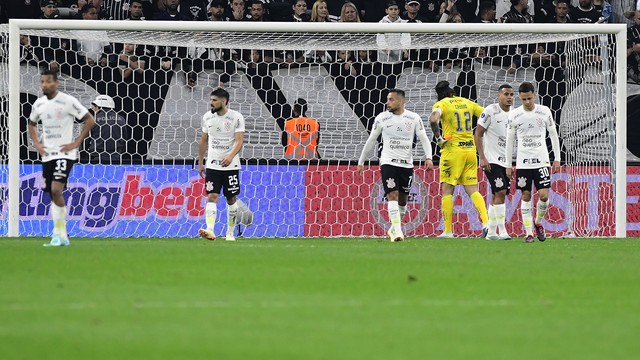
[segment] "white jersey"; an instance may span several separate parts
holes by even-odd
[[[414,136],[417,136],[422,144],[427,159],[432,159],[432,151],[430,142],[428,138],[422,121],[419,115],[411,111],[406,110],[400,115],[396,115],[388,111],[380,113],[375,119],[371,133],[366,143],[359,160],[358,164],[363,165],[365,160],[365,156],[373,147],[379,135],[382,134],[383,147],[380,159],[380,165],[392,165],[407,168],[413,168],[413,153],[412,148]]]
[[[483,140],[484,154],[487,160],[491,164],[496,164],[505,167],[508,165],[506,154],[506,139],[509,120],[508,116],[510,112],[502,110],[498,104],[491,104],[485,108],[478,120],[478,125],[483,127],[486,130],[483,136]]]
[[[552,114],[549,108],[543,105],[536,104],[533,111],[526,111],[522,105],[509,113],[509,125],[507,135],[506,150],[508,159],[512,154],[514,142],[516,138],[518,142],[517,151],[517,168],[526,169],[535,169],[550,166],[549,153],[547,147],[546,140],[547,130],[551,139],[555,160],[560,160],[559,140]]]
[[[34,103],[30,116],[31,123],[42,123],[41,142],[46,149],[47,155],[42,155],[42,162],[45,162],[61,158],[73,160],[77,160],[79,150],[75,149],[69,152],[61,152],[60,149],[62,145],[68,144],[74,142],[74,125],[76,119],[80,120],[88,113],[88,109],[83,106],[77,99],[67,94],[58,91],[57,95],[52,99],[48,99],[46,95],[39,98]]]
[[[240,169],[240,153],[236,154],[229,166],[223,167],[220,163],[231,151],[234,145],[236,132],[245,132],[245,125],[244,118],[239,112],[228,109],[226,113],[222,116],[210,111],[203,115],[202,127],[202,131],[208,135],[208,150],[206,164],[206,168],[217,170],[236,170]]]

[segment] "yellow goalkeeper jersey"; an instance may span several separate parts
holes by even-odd
[[[476,103],[465,98],[455,96],[445,98],[437,102],[433,106],[432,111],[439,109],[442,111],[440,120],[443,136],[447,141],[441,151],[455,151],[476,150],[473,137],[473,116],[479,117],[482,113],[484,108]]]

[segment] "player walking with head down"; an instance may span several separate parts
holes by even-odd
[[[465,98],[456,96],[448,81],[440,81],[435,88],[438,100],[433,106],[430,122],[435,138],[441,149],[440,170],[440,181],[442,185],[442,209],[444,221],[444,232],[438,237],[447,238],[453,237],[452,219],[453,211],[453,194],[456,185],[463,185],[466,192],[470,197],[479,214],[483,228],[482,236],[485,237],[488,230],[488,219],[484,200],[478,189],[477,169],[478,165],[473,135],[473,116],[479,117],[484,108],[476,103]],[[439,127],[442,122],[442,131]]]
[[[517,179],[516,188],[522,190],[521,210],[522,218],[526,233],[526,242],[534,242],[533,231],[534,226],[538,240],[543,241],[547,239],[542,223],[548,207],[549,188],[551,187],[551,173],[560,172],[560,147],[558,135],[551,111],[547,106],[536,104],[535,100],[537,96],[533,84],[524,81],[519,87],[519,96],[523,105],[509,112],[509,125],[507,134],[506,149],[507,160],[512,158],[514,141],[518,139],[516,154]],[[531,192],[534,183],[539,197],[536,207],[537,211],[534,225],[531,202]],[[547,131],[550,138],[555,159],[551,165],[546,140]],[[513,171],[510,161],[506,169],[507,176],[513,178]]]
[[[41,76],[41,86],[44,96],[37,99],[32,108],[29,121],[29,133],[35,148],[41,156],[43,176],[45,183],[44,191],[50,193],[52,202],[51,207],[51,213],[54,226],[53,234],[50,242],[44,245],[54,247],[71,245],[67,235],[66,221],[67,209],[63,195],[73,164],[78,160],[78,148],[95,124],[95,120],[85,107],[75,98],[58,90],[59,83],[56,70],[45,70]],[[73,126],[76,119],[85,123],[78,137],[73,138]],[[37,127],[38,122],[42,124],[42,133],[40,138]]]
[[[513,100],[513,88],[506,83],[498,88],[498,103],[492,104],[485,108],[479,119],[474,134],[474,138],[479,158],[479,165],[486,174],[493,194],[489,208],[489,226],[486,238],[490,240],[507,240],[511,239],[506,230],[505,225],[506,210],[505,199],[509,192],[510,186],[510,179],[506,174],[506,167],[511,164],[511,159],[506,158],[506,136],[508,124],[508,116]],[[496,230],[497,226],[500,235]]]
[[[209,240],[215,240],[214,227],[217,215],[217,203],[219,199],[220,190],[224,187],[224,195],[227,201],[227,230],[225,239],[230,242],[235,240],[234,231],[238,210],[238,206],[236,197],[240,192],[239,170],[240,166],[240,157],[239,153],[242,148],[245,128],[244,117],[238,112],[228,108],[229,94],[226,90],[219,88],[211,92],[210,100],[211,110],[203,116],[202,135],[199,146],[198,172],[204,178],[208,201],[205,208],[206,228],[199,230],[199,236]],[[207,153],[206,165],[204,161],[205,149]]]
[[[365,144],[358,162],[358,171],[362,173],[366,156],[375,146],[377,138],[382,135],[384,145],[379,159],[383,186],[388,201],[387,205],[391,226],[387,233],[391,241],[403,241],[404,237],[401,226],[401,222],[406,210],[406,206],[413,179],[413,162],[412,147],[414,135],[420,140],[426,157],[426,169],[433,169],[431,144],[428,138],[422,121],[419,115],[411,111],[405,109],[405,91],[398,89],[391,89],[387,96],[387,110],[376,116],[370,135]]]

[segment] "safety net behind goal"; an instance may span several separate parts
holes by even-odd
[[[9,88],[8,27],[1,27],[0,100],[2,161],[0,177],[2,218],[0,234],[7,234],[9,213],[18,210],[20,236],[47,236],[51,231],[49,196],[42,191],[39,157],[25,132],[32,104],[41,94],[39,73],[47,67],[60,70],[60,90],[78,98],[88,109],[98,94],[112,97],[117,120],[100,122],[82,147],[80,162],[74,166],[66,193],[70,236],[107,236],[191,237],[204,225],[205,185],[197,172],[198,145],[202,131],[202,117],[210,108],[210,92],[220,86],[230,93],[229,108],[244,114],[246,128],[242,156],[239,232],[249,237],[383,237],[389,224],[376,153],[369,154],[369,168],[361,175],[355,167],[376,115],[385,110],[388,91],[396,87],[406,92],[406,108],[419,114],[426,125],[436,98],[434,84],[446,79],[458,94],[485,106],[496,102],[498,86],[509,83],[516,92],[514,107],[520,106],[516,89],[525,80],[537,86],[538,102],[551,108],[562,143],[562,171],[554,175],[546,228],[551,235],[608,236],[615,235],[614,173],[616,138],[615,42],[612,35],[602,34],[501,32],[497,33],[465,32],[445,25],[441,33],[355,31],[347,32],[321,32],[314,28],[285,32],[220,30],[162,31],[133,31],[118,21],[107,28],[42,30],[20,29],[19,88]],[[415,174],[403,227],[408,236],[431,237],[442,231],[437,148],[433,143],[435,170],[425,169],[423,152],[419,144],[414,148]],[[19,207],[12,209],[8,206],[8,96],[20,96],[19,147]],[[461,188],[455,192],[454,233],[460,236],[478,236],[482,227],[471,201]],[[306,144],[286,124],[303,98],[307,116],[319,123],[319,142]],[[520,193],[513,191],[507,200],[507,228],[514,237],[524,234],[519,207]],[[220,200],[216,234],[226,230],[226,204]],[[491,199],[485,176],[479,171],[481,193]]]

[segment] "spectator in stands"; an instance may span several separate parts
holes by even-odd
[[[449,15],[447,20],[445,21],[448,23],[463,23],[464,21],[463,15],[457,12],[454,12]]]
[[[104,0],[87,0],[87,4],[89,5],[93,5],[98,11],[97,15],[97,19],[102,20],[112,20],[111,9],[107,8],[104,3]]]
[[[455,5],[456,1],[457,0],[444,0],[441,4],[441,13],[438,21],[439,23],[443,23],[450,22],[449,20],[452,16],[452,14],[458,14],[457,9]]]
[[[403,19],[410,23],[423,23],[419,16],[419,12],[421,5],[419,1],[415,0],[405,2],[405,11],[403,14]]]
[[[39,0],[22,1],[10,0],[0,0],[0,23],[8,23],[8,19],[36,19],[40,17],[41,11]]]
[[[208,17],[209,21],[229,21],[229,19],[225,17],[226,1],[222,0],[211,0],[209,7],[209,13]]]
[[[346,77],[350,75],[353,76],[357,75],[357,72],[355,66],[353,66],[353,61],[351,52],[344,50],[337,50],[336,53],[336,63],[329,65],[329,72],[334,78],[339,77]],[[339,89],[342,89],[343,87],[338,86]]]
[[[318,0],[313,4],[310,22],[329,22],[327,4],[324,0]],[[309,50],[304,53],[304,57],[310,62],[321,63],[328,63],[333,61],[334,55],[326,51],[320,50]]]
[[[572,22],[568,14],[569,14],[570,5],[569,0],[555,0],[555,16],[551,19],[550,23],[559,23],[564,24]]]
[[[126,154],[126,142],[130,138],[128,126],[124,116],[116,112],[114,100],[109,95],[98,95],[91,104],[91,108],[96,122],[91,131],[91,136],[88,142],[87,151],[89,154],[91,161],[98,161],[101,163],[121,163],[123,154]]]
[[[282,135],[282,144],[285,148],[285,157],[289,159],[301,160],[316,159],[320,159],[318,149],[318,145],[320,141],[320,125],[317,120],[311,118],[306,116],[307,108],[307,104],[306,99],[298,98],[294,104],[292,118],[285,122],[284,131]]]
[[[188,18],[193,21],[206,21],[208,15],[207,11],[209,6],[209,0],[181,0],[180,7],[180,12]]]
[[[341,10],[340,15],[339,22],[361,22],[358,10],[355,4],[351,2],[345,2],[342,7]]]
[[[484,1],[480,4],[479,15],[479,21],[482,23],[495,23],[499,21],[496,18],[496,6],[495,2],[491,1]]]
[[[555,6],[556,0],[536,0],[534,3],[535,8],[534,9],[534,23],[549,23],[553,18],[555,14]],[[527,11],[531,14],[531,9]]]
[[[35,66],[41,65],[41,60],[35,55],[33,47],[31,45],[31,38],[27,35],[20,34],[20,62],[29,64]],[[7,55],[8,58],[8,52]]]
[[[599,19],[598,19],[597,23],[608,23],[613,21],[611,16],[612,12],[612,5],[608,2],[604,0],[592,0],[592,3],[599,15]]]
[[[231,5],[231,13],[229,17],[230,21],[244,21],[249,20],[249,16],[246,12],[245,1],[243,0],[232,0]]]
[[[294,22],[306,22],[310,20],[308,15],[307,14],[307,4],[305,0],[294,0],[292,7],[293,11],[293,13],[292,18]]]
[[[125,20],[133,20],[135,21],[146,20],[144,12],[143,1],[141,0],[131,0],[130,2],[128,18]]]
[[[413,6],[417,6],[418,14],[416,18],[423,22],[437,22],[440,15],[439,12],[440,0],[406,0],[404,8],[408,13],[409,9],[407,8],[407,4],[417,2],[418,4]],[[406,13],[402,18],[409,20]]]
[[[58,5],[56,0],[46,0],[42,2],[42,14],[40,18],[45,19],[54,19],[59,18],[58,11]]]
[[[114,20],[125,20],[129,19],[132,4],[135,0],[103,0],[102,8],[109,14],[108,18]],[[151,12],[153,7],[152,1],[145,0],[143,4],[141,3],[145,11]],[[78,3],[78,8],[83,8]],[[80,1],[86,1],[84,0],[77,0]]]
[[[512,6],[513,5],[512,0],[495,0],[496,4],[496,18],[499,19],[503,17],[510,10]],[[533,15],[533,11],[535,8],[534,1],[534,0],[528,0],[527,5],[527,12],[528,12],[532,15]],[[535,1],[539,1],[540,0],[536,0]]]
[[[311,18],[310,21],[313,22],[329,22],[329,14],[326,1],[322,0],[317,0],[314,4],[312,8]]]
[[[136,44],[124,44],[124,48],[117,58],[117,67],[119,68],[121,77],[123,80],[130,79],[135,79],[136,75],[142,76],[146,67],[146,61],[140,58],[139,46]]]
[[[371,63],[373,61],[372,58],[373,56],[370,50],[358,50],[357,53],[357,62],[365,64]]]
[[[64,8],[68,8],[69,12],[69,16],[68,17],[81,19],[80,12],[80,11],[88,2],[88,0],[66,0],[62,2],[61,7]]]
[[[251,3],[250,11],[251,17],[251,21],[267,21],[266,16],[266,5],[260,0],[252,0]]]
[[[527,12],[528,8],[528,0],[511,0],[512,5],[510,11],[504,14],[504,23],[533,23],[533,17]]]
[[[480,0],[465,0],[457,3],[457,11],[461,16],[464,22],[477,22],[478,16],[478,12]]]
[[[180,5],[180,0],[159,0],[164,2],[165,7],[165,11],[158,13],[154,18],[154,20],[187,21],[193,20],[191,18],[179,12],[178,9]]]
[[[280,22],[290,22],[292,18],[293,14],[292,5],[293,7],[292,0],[265,0],[264,2],[267,7],[267,13],[269,21]]]
[[[83,39],[77,41],[78,45],[78,63],[92,66],[98,64],[104,58],[104,62],[100,65],[106,65],[107,63],[106,57],[103,58],[104,48],[110,44],[108,42],[93,40],[81,40]],[[83,20],[98,20],[98,10],[92,4],[87,4],[81,9],[80,14]],[[97,38],[102,34],[107,34],[103,31],[96,31],[92,30],[92,34],[95,34]]]
[[[634,25],[628,28],[627,33],[627,65],[628,79],[636,83],[640,83],[640,12],[636,11],[634,18]]]
[[[408,48],[411,43],[410,33],[403,33],[401,34],[377,34],[377,43],[379,48],[378,53],[377,60],[384,63],[396,63],[409,58],[409,53]],[[400,10],[395,0],[389,0],[385,11],[387,15],[382,18],[379,22],[382,23],[403,23],[407,22],[399,17]]]
[[[570,17],[574,22],[581,23],[587,23],[594,24],[598,22],[600,15],[596,9],[593,5],[592,0],[579,0],[579,6],[575,7],[570,10]]]

